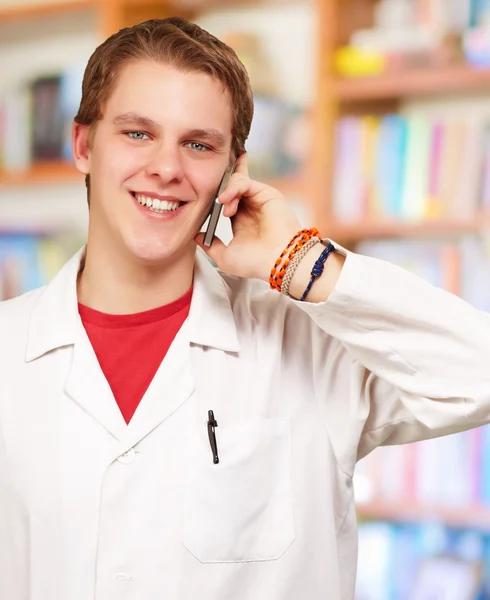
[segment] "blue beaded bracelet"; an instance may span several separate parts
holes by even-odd
[[[325,263],[332,252],[336,249],[330,241],[327,246],[322,253],[315,263],[312,269],[311,274],[311,278],[309,283],[299,301],[304,301],[311,289],[314,282],[317,278],[321,276],[324,270]]]

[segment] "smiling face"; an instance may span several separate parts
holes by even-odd
[[[97,122],[89,145],[89,126],[75,125],[74,132],[75,159],[79,171],[90,174],[90,207],[88,244],[100,251],[112,252],[150,264],[163,264],[193,254],[195,250],[194,239],[207,215],[221,179],[230,162],[232,141],[233,114],[229,95],[220,82],[205,73],[181,71],[170,65],[142,59],[126,63],[119,72],[117,83],[103,110],[103,118]]]

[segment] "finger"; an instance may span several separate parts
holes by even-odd
[[[235,173],[237,173],[247,176],[245,177],[249,177],[248,161],[248,157],[246,152],[243,152],[238,159],[235,168]]]
[[[233,201],[242,197],[250,198],[258,194],[265,189],[266,185],[253,180],[242,174],[235,174],[231,179],[225,191],[219,196],[218,200],[224,205],[232,203]]]
[[[198,246],[215,262],[219,268],[222,263],[222,256],[226,248],[225,244],[223,243],[221,239],[215,236],[210,247],[203,245],[205,233],[201,232],[196,236],[195,240]]]
[[[224,216],[230,218],[234,216],[238,210],[238,207],[240,202],[240,198],[238,198],[231,201],[231,202],[224,206],[223,213]]]

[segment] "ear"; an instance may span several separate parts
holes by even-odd
[[[91,129],[89,125],[84,125],[74,122],[72,129],[72,150],[76,169],[87,176],[90,172],[90,145],[91,141],[90,137]]]

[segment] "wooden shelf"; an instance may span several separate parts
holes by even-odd
[[[58,161],[37,163],[25,170],[6,172],[0,171],[0,187],[7,186],[17,186],[37,184],[56,184],[61,182],[74,181],[83,181],[83,175],[77,171],[74,165],[68,162]],[[300,196],[304,195],[305,185],[305,178],[301,175],[296,175],[292,176],[285,176],[263,181],[288,196]]]
[[[358,241],[365,239],[386,238],[414,238],[468,234],[481,232],[490,227],[490,215],[459,221],[446,219],[420,222],[387,221],[383,220],[377,221],[367,220],[359,223],[349,224],[338,222],[331,222],[326,224],[327,229],[336,240]]]
[[[65,0],[57,2],[53,1],[39,2],[17,6],[0,7],[0,23],[4,23],[16,20],[33,19],[46,16],[56,15],[65,12],[69,12],[92,9],[96,6],[97,0]]]
[[[0,24],[6,22],[28,19],[34,19],[46,16],[56,15],[66,12],[70,12],[95,9],[104,9],[103,5],[107,0],[53,0],[42,2],[38,0],[36,2],[0,7]],[[165,2],[161,0],[112,0],[113,8],[121,7],[128,10],[141,8],[154,7],[161,8],[161,6],[167,4],[175,7],[175,13],[182,14],[184,6],[179,7],[178,3],[169,1]],[[188,9],[199,10],[204,7],[209,8],[230,7],[230,5],[241,6],[260,5],[262,0],[212,0],[212,2],[188,4]],[[280,4],[280,0],[269,0],[270,3]]]
[[[409,523],[436,522],[453,527],[481,529],[490,531],[490,507],[475,505],[462,508],[456,508],[444,506],[428,505],[421,505],[405,502],[378,502],[358,504],[356,509],[359,520],[379,520],[397,523]]]
[[[373,77],[350,79],[336,79],[333,84],[334,92],[340,101],[349,102],[357,102],[394,99],[413,96],[422,96],[482,90],[487,90],[490,94],[490,69],[478,69],[462,65],[448,68],[417,70],[413,70]]]
[[[23,185],[29,185],[42,183],[45,184],[54,184],[62,182],[79,180],[82,181],[83,175],[77,171],[74,165],[68,162],[56,161],[51,162],[37,163],[24,170],[4,172],[0,170],[0,186]]]

